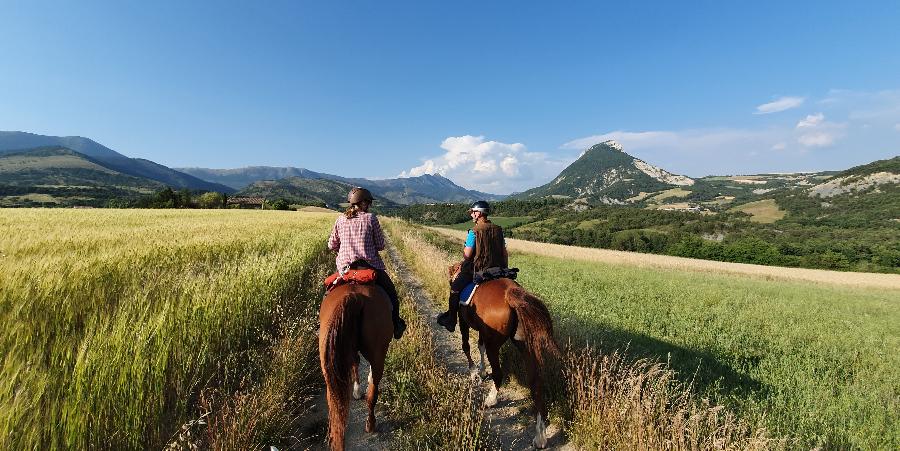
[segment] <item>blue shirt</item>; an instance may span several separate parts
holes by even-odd
[[[470,247],[474,248],[476,239],[476,236],[474,230],[470,229],[469,229],[467,237],[465,241],[465,247]]]

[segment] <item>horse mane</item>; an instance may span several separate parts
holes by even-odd
[[[538,365],[543,366],[544,362],[543,350],[547,350],[553,355],[559,357],[560,351],[554,337],[552,320],[549,311],[544,302],[518,285],[514,285],[507,290],[506,295],[507,304],[516,312],[517,318],[522,324],[525,337],[526,346],[535,359]]]
[[[351,302],[358,299],[358,295],[351,290],[341,299],[336,301],[336,305],[331,314],[329,323],[323,326],[321,333],[325,334],[324,345],[325,349],[323,363],[325,367],[324,375],[328,387],[329,425],[329,442],[335,443],[343,439],[346,426],[346,420],[349,411],[351,371],[354,357],[354,343],[356,343],[359,318],[359,311],[347,308]]]

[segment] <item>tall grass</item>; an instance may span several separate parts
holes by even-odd
[[[281,212],[214,211],[1,210],[0,227],[0,344],[4,357],[0,371],[0,448],[158,448],[177,435],[180,426],[196,419],[202,391],[223,405],[234,403],[203,389],[227,392],[273,368],[271,350],[306,312],[313,292],[318,291],[320,270],[328,261],[323,244],[334,216]]]
[[[602,352],[591,349],[581,330],[573,330],[566,318],[568,312],[552,301],[549,305],[562,339],[574,335],[578,344],[567,347],[558,373],[547,378],[553,413],[563,419],[566,435],[580,447],[602,449],[776,449],[785,445],[787,441],[766,439],[766,433],[698,395],[691,385],[678,380],[676,372],[665,363],[644,359],[626,358],[627,345]],[[448,293],[446,267],[460,249],[460,243],[451,242],[431,231],[394,222],[387,228],[393,236],[400,236],[410,251],[404,254],[427,290],[435,299],[444,299]],[[514,373],[522,373],[508,353],[504,361]],[[538,277],[523,283],[529,290],[541,285]],[[521,267],[520,254],[510,262]],[[542,277],[561,278],[543,272]],[[562,268],[556,268],[559,274],[566,274]]]

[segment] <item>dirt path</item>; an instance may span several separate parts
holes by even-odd
[[[534,420],[530,413],[530,400],[528,390],[508,380],[499,392],[499,401],[496,407],[486,410],[485,415],[489,422],[491,435],[502,450],[513,450],[532,449],[531,442],[533,435]],[[469,375],[467,362],[462,350],[459,329],[453,333],[449,333],[442,327],[436,324],[434,320],[438,313],[433,300],[417,281],[400,256],[399,251],[392,245],[388,245],[387,255],[396,270],[398,277],[397,282],[402,283],[416,302],[416,311],[429,323],[435,350],[438,361],[445,363],[448,373]],[[564,437],[557,424],[551,424],[547,429],[548,449],[575,449],[566,445]],[[473,331],[470,335],[474,361],[478,364],[477,334]],[[486,394],[492,384],[489,377],[482,380],[481,386]]]
[[[674,269],[701,272],[724,273],[769,279],[792,281],[805,281],[817,283],[862,287],[900,289],[900,275],[894,274],[865,273],[834,271],[814,269],[777,267],[751,264],[724,262],[659,255],[535,242],[509,238],[506,243],[510,250],[543,256],[566,259],[667,269]],[[429,229],[451,237],[463,240],[467,232],[437,227],[428,227]]]

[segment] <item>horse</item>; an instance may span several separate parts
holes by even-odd
[[[473,293],[469,305],[460,305],[458,316],[462,338],[462,349],[467,359],[473,377],[485,376],[485,353],[490,364],[493,384],[484,404],[487,408],[497,405],[498,391],[502,384],[504,374],[500,365],[499,350],[504,343],[510,339],[524,358],[529,387],[533,398],[535,419],[535,436],[532,443],[537,449],[546,447],[547,406],[543,397],[543,382],[541,378],[541,369],[545,364],[544,349],[554,355],[559,355],[559,348],[553,337],[553,324],[547,307],[540,299],[525,290],[512,279],[500,278],[481,283]],[[469,332],[470,327],[479,333],[478,343],[481,360],[479,370],[475,369],[470,349]],[[449,268],[451,282],[459,275],[461,264],[456,264]]]
[[[328,440],[332,450],[344,450],[344,437],[348,414],[352,381],[354,398],[360,399],[358,368],[360,354],[370,363],[367,396],[368,415],[365,424],[366,432],[371,433],[375,431],[376,422],[374,410],[378,395],[378,388],[383,374],[385,358],[392,337],[391,304],[387,294],[380,286],[373,284],[345,284],[332,289],[323,300],[319,314],[320,325],[319,342],[319,352],[321,368],[326,384],[329,431]]]

